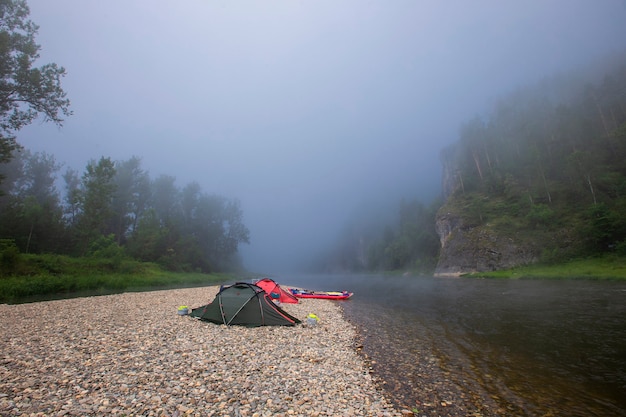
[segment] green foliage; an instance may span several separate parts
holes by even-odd
[[[550,225],[555,219],[555,214],[553,210],[548,206],[544,204],[536,204],[531,206],[530,210],[526,217],[532,227],[540,227],[538,226],[546,227]]]
[[[169,234],[169,229],[161,224],[155,212],[152,208],[146,212],[141,218],[137,226],[127,244],[127,249],[130,255],[141,261],[150,262],[155,262],[166,252],[167,244],[167,237]]]
[[[97,258],[103,258],[122,257],[124,256],[124,252],[123,248],[118,245],[115,240],[115,236],[111,234],[107,236],[100,236],[90,244],[89,248],[88,255]]]
[[[588,248],[591,253],[602,253],[613,249],[618,243],[626,238],[626,228],[624,227],[623,214],[612,210],[605,202],[589,207],[583,214],[585,222],[583,229],[584,236],[587,243]]]
[[[624,257],[626,257],[626,240],[619,242],[615,245],[615,251],[616,255]]]
[[[141,160],[137,157],[133,157],[126,161],[119,161],[115,163],[115,175],[113,179],[115,186],[115,191],[113,195],[111,208],[113,212],[110,224],[112,230],[115,234],[117,242],[120,245],[125,243],[129,234],[135,230],[139,221],[149,207],[150,191],[150,179],[148,173],[141,168]]]
[[[113,214],[112,205],[113,194],[116,187],[113,181],[116,172],[113,161],[109,158],[102,157],[98,162],[93,160],[88,163],[82,178],[82,186],[79,200],[80,214],[78,218],[77,231],[81,245],[85,248],[89,247],[93,241],[98,239],[104,234],[108,234],[109,230],[108,225]]]
[[[111,272],[121,272],[124,261],[128,259],[123,248],[116,243],[115,239],[115,235],[111,234],[110,235],[97,237],[91,244],[89,248],[88,255],[90,257],[102,260],[110,268]]]
[[[398,220],[396,226],[387,225],[379,235],[371,238],[366,251],[366,258],[365,269],[372,271],[378,271],[409,270],[422,273],[432,272],[436,265],[440,245],[438,236],[435,229],[435,217],[439,202],[435,201],[428,207],[417,201],[401,201],[398,213]],[[357,238],[362,235],[356,235]],[[363,240],[359,238],[359,242]]]
[[[14,241],[10,239],[0,239],[0,278],[12,275],[17,272],[19,266],[21,262],[21,256],[19,250],[16,245]]]
[[[0,236],[12,238],[20,251],[27,253],[56,253],[102,259],[107,265],[107,271],[119,272],[127,268],[129,259],[158,263],[171,271],[204,272],[235,270],[239,268],[240,261],[237,255],[239,245],[249,241],[249,231],[243,223],[243,214],[238,201],[203,192],[197,183],[192,183],[180,190],[176,185],[173,177],[162,176],[152,181],[141,167],[139,158],[133,157],[127,161],[115,162],[103,157],[88,163],[82,176],[69,169],[62,178],[66,181],[66,194],[63,200],[54,186],[58,165],[50,155],[25,152],[16,155],[10,163],[0,168],[11,175],[3,186],[6,193],[0,196]]]
[[[38,27],[28,19],[30,11],[25,0],[2,0],[0,4],[0,71],[0,163],[7,162],[19,145],[15,142],[14,133],[32,122],[39,115],[43,115],[45,121],[51,121],[60,126],[63,121],[63,117],[72,114],[69,109],[70,103],[61,87],[60,81],[65,75],[65,69],[53,63],[45,64],[40,67],[32,67],[39,57],[40,46],[35,41]]]
[[[499,235],[509,236],[523,247],[541,251],[541,261],[555,264],[575,257],[619,251],[626,238],[626,166],[626,97],[622,92],[626,90],[626,55],[622,55],[611,68],[607,66],[604,81],[596,82],[568,77],[549,79],[535,86],[516,91],[501,100],[488,118],[469,120],[462,129],[459,141],[441,153],[448,173],[455,175],[446,187],[449,196],[442,210],[455,212],[465,228],[488,228]]]
[[[21,251],[25,253],[53,252],[58,250],[59,237],[63,234],[62,210],[55,186],[55,174],[59,166],[51,155],[44,153],[32,153],[25,150],[16,154],[9,163],[0,165],[0,172],[5,173],[5,180],[2,185],[5,192],[0,198],[0,209],[3,213],[0,217],[0,236],[13,238]]]
[[[75,258],[57,255],[23,255],[19,274],[0,278],[0,302],[17,302],[56,298],[64,298],[89,294],[103,294],[150,289],[208,285],[226,282],[235,278],[231,275],[223,274],[179,273],[165,272],[158,265],[127,260],[126,267],[116,272],[111,272],[106,259],[86,258]]]
[[[542,250],[540,257],[540,263],[547,265],[553,265],[565,262],[569,260],[569,256],[568,252],[561,249],[557,247],[547,247]]]
[[[545,279],[594,279],[617,280],[626,280],[626,257],[613,254],[584,258],[572,260],[560,260],[556,263],[542,263],[505,270],[467,274],[468,277],[484,278]]]

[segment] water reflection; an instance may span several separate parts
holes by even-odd
[[[377,373],[387,382],[386,387],[400,405],[418,409],[423,413],[454,415],[482,415],[623,416],[626,410],[626,283],[594,281],[489,280],[367,276],[301,276],[288,278],[291,283],[316,289],[348,289],[355,292],[353,299],[343,304],[346,315],[363,330],[364,351],[371,356]]]

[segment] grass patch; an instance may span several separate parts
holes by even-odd
[[[605,255],[607,256],[572,260],[567,262],[556,264],[538,264],[497,271],[465,274],[464,277],[485,278],[516,279],[522,278],[527,279],[584,279],[607,280],[626,280],[626,257],[622,257],[614,255]]]
[[[20,261],[19,273],[0,274],[0,303],[16,303],[90,295],[108,294],[135,291],[215,285],[234,281],[239,279],[236,274],[218,273],[211,274],[175,272],[165,271],[156,264],[144,263],[128,260],[113,263],[108,259],[75,258],[53,255],[24,255]]]

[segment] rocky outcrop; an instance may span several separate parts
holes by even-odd
[[[461,217],[450,212],[440,211],[436,220],[436,229],[440,238],[441,248],[439,259],[434,276],[459,276],[467,273],[499,270],[532,263],[537,260],[537,253],[536,249],[515,241],[514,238],[502,236],[490,229],[489,225],[467,226]]]
[[[456,162],[459,150],[458,145],[454,144],[443,150],[440,156],[443,168],[442,175],[442,190],[445,201],[436,218],[436,229],[440,239],[441,248],[438,262],[435,272],[435,276],[458,276],[468,273],[499,270],[532,263],[537,261],[539,250],[536,242],[523,242],[516,239],[514,235],[505,235],[500,233],[488,224],[476,221],[472,223],[466,221],[467,216],[463,214],[466,209],[461,201],[465,192],[462,179]]]

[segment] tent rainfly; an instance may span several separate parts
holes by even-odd
[[[300,301],[292,293],[284,289],[277,283],[273,280],[269,278],[264,278],[259,280],[254,284],[260,287],[269,295],[271,299],[276,299],[282,303],[291,303],[296,304]]]
[[[263,289],[256,285],[243,282],[239,282],[229,286],[223,286],[210,304],[193,309],[190,314],[193,317],[218,324],[233,325],[241,325],[250,327],[284,325],[285,326],[292,326],[302,321],[292,316],[271,301],[269,296]]]

